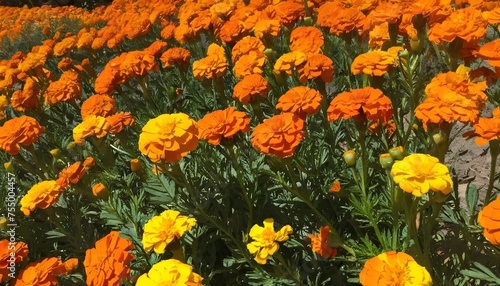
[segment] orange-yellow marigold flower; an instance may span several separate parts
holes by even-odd
[[[281,72],[285,72],[289,75],[293,74],[293,69],[298,66],[302,64],[307,60],[307,56],[305,53],[297,51],[293,51],[295,52],[286,53],[281,56],[278,59],[275,64],[273,72],[277,74]]]
[[[5,111],[8,105],[8,101],[6,96],[5,95],[1,95],[0,98],[0,120],[6,119],[5,118]]]
[[[444,164],[440,163],[438,159],[427,154],[412,154],[401,160],[399,160],[394,163],[391,170],[391,174],[394,180],[400,187],[404,191],[419,197],[427,193],[431,190],[435,192],[440,192],[446,195],[450,193],[453,187],[453,183],[448,169]]]
[[[84,176],[86,172],[86,168],[80,163],[82,162],[76,162],[74,163],[68,167],[63,169],[59,174],[58,178],[56,181],[58,185],[62,188],[66,188],[69,184],[75,184]]]
[[[79,99],[82,95],[82,89],[81,85],[78,81],[78,74],[75,72],[71,70],[64,72],[60,79],[56,81],[50,83],[44,95],[45,101],[50,105],[54,105],[61,102],[65,102],[69,101],[73,99]]]
[[[164,114],[148,121],[142,129],[139,139],[138,147],[141,152],[149,157],[154,162],[163,161],[174,162],[179,160],[197,147],[198,143],[198,128],[195,121],[186,114],[182,113]]]
[[[36,119],[25,115],[21,115],[23,116],[13,118],[5,122],[3,126],[0,127],[0,149],[8,153],[13,156],[17,155],[20,150],[20,145],[27,146],[32,144],[38,140],[39,136],[43,133],[45,129],[40,125]]]
[[[330,122],[341,118],[346,119],[350,118],[375,121],[380,120],[386,123],[393,114],[393,110],[390,99],[381,92],[383,91],[370,87],[366,87],[361,89],[357,89],[342,93],[336,96],[332,101],[327,111],[327,115]]]
[[[199,134],[199,138],[204,140],[213,145],[219,145],[222,138],[232,138],[237,132],[248,132],[250,129],[250,119],[244,112],[238,111],[233,107],[230,107],[223,110],[217,110],[206,115],[198,121]]]
[[[43,181],[33,186],[20,201],[21,206],[21,210],[27,217],[36,208],[45,209],[50,206],[56,203],[63,191],[63,188],[57,184],[53,179],[49,181]]]
[[[149,272],[140,276],[137,281],[136,286],[166,285],[178,285],[199,286],[203,286],[202,282],[203,278],[198,274],[193,271],[192,266],[181,262],[175,259],[170,259],[166,260],[163,260],[153,265]]]
[[[196,79],[201,80],[204,78],[210,79],[213,78],[218,78],[224,75],[227,70],[228,64],[225,53],[224,48],[216,44],[211,44],[208,48],[207,57],[201,59],[193,63],[193,74]]]
[[[319,255],[325,258],[331,258],[336,256],[337,254],[337,249],[335,248],[330,247],[329,242],[328,244],[328,239],[330,232],[330,227],[328,226],[324,226],[320,228],[319,234],[316,235],[310,234],[308,236],[311,240],[311,245],[310,245],[313,251]]]
[[[145,251],[150,252],[153,248],[156,253],[160,254],[164,253],[165,249],[169,243],[175,239],[179,239],[185,232],[190,230],[194,226],[196,225],[196,219],[181,215],[179,211],[171,210],[166,210],[159,215],[151,218],[144,226],[144,233],[142,239],[143,246]]]
[[[381,76],[388,72],[392,68],[396,66],[398,58],[398,52],[403,49],[400,47],[394,47],[386,51],[382,51],[378,50],[365,53],[360,55],[355,58],[351,66],[351,72],[355,75],[361,73],[374,76]]]
[[[56,277],[58,275],[65,274],[69,272],[78,265],[78,259],[70,259],[64,263],[59,259],[55,257],[49,257],[51,258],[46,258],[39,262],[34,262],[29,264],[22,270],[20,272],[15,282],[14,286],[37,285],[50,286],[59,284]]]
[[[293,155],[296,148],[305,136],[304,126],[306,122],[298,116],[292,113],[286,112],[274,116],[265,120],[254,128],[251,139],[252,146],[261,152],[261,153],[274,155],[281,158],[289,157]]]
[[[255,254],[255,261],[260,264],[266,264],[268,257],[273,255],[279,248],[279,244],[276,242],[282,242],[288,240],[289,236],[293,231],[292,227],[288,225],[284,226],[280,230],[276,232],[274,229],[274,219],[268,218],[263,221],[264,228],[256,224],[250,230],[249,235],[254,241],[247,244],[247,248],[251,254]]]
[[[76,144],[83,144],[85,138],[90,137],[95,135],[97,138],[101,138],[107,135],[109,128],[106,118],[99,116],[93,115],[85,117],[82,123],[78,124],[73,130],[73,137]]]
[[[12,272],[9,269],[9,267],[17,267],[14,265],[20,264],[27,256],[29,251],[26,243],[20,241],[16,242],[11,242],[7,239],[0,240],[0,284],[8,281],[12,278],[8,275]]]
[[[489,203],[479,212],[478,217],[478,222],[484,229],[483,234],[488,241],[495,245],[500,245],[500,195],[495,200]]]
[[[299,86],[293,88],[289,90],[283,95],[279,99],[277,103],[276,108],[284,112],[291,112],[298,115],[303,118],[304,118],[308,115],[316,114],[320,109],[322,98],[321,94],[316,90],[303,86]]]
[[[429,273],[424,267],[419,265],[411,256],[403,252],[390,251],[381,254],[366,261],[360,275],[360,283],[364,286],[397,285],[428,286],[432,285],[431,277]]]
[[[127,266],[134,257],[134,256],[127,251],[134,248],[132,242],[127,239],[121,238],[119,232],[113,231],[96,242],[95,247],[86,251],[84,263],[86,275],[86,283],[90,286],[119,286],[121,280],[127,278],[130,272],[130,268]]]
[[[334,70],[333,61],[325,55],[321,54],[307,54],[307,61],[297,67],[299,79],[302,83],[306,83],[309,80],[319,78],[324,82],[327,83],[331,82],[333,80]]]

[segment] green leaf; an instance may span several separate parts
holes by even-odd
[[[471,216],[473,216],[476,212],[475,210],[477,205],[478,199],[478,191],[476,187],[472,184],[470,182],[467,186],[466,193],[466,201],[468,210]]]

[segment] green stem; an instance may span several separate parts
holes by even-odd
[[[249,233],[250,230],[252,225],[253,219],[253,205],[252,200],[249,196],[247,192],[247,188],[245,186],[243,178],[243,174],[241,166],[238,161],[237,159],[238,157],[234,150],[232,146],[228,146],[227,148],[229,152],[233,166],[235,169],[237,175],[237,179],[240,185],[240,187],[247,205],[249,213],[249,217],[247,227],[246,233]]]
[[[303,285],[302,281],[297,277],[288,264],[284,259],[280,253],[277,252],[273,254],[273,257],[275,257],[283,268],[284,268],[290,277],[295,281],[295,285]]]
[[[490,170],[488,186],[483,205],[486,206],[490,201],[494,185],[497,159],[499,155],[500,151],[500,141],[498,140],[491,140],[490,142],[489,140],[490,148],[490,153],[491,159],[490,166]]]

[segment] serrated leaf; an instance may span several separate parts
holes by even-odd
[[[466,202],[469,213],[472,217],[475,213],[475,209],[477,205],[478,199],[478,191],[476,187],[472,184],[470,182],[467,186],[466,193]]]

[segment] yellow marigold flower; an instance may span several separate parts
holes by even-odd
[[[156,118],[149,120],[143,128],[139,138],[138,147],[141,152],[149,157],[154,163],[163,160],[169,162],[174,162],[179,160],[197,147],[198,143],[198,128],[195,121],[186,114],[182,113],[166,114],[161,115]]]
[[[90,115],[85,118],[82,123],[78,124],[73,130],[73,137],[76,144],[83,144],[85,138],[96,135],[97,138],[101,138],[107,135],[109,127],[108,123],[104,117],[94,115]]]
[[[273,255],[279,248],[279,244],[276,242],[280,242],[288,240],[288,235],[293,232],[291,225],[287,225],[283,227],[277,232],[275,232],[274,227],[274,219],[270,218],[263,220],[264,228],[256,224],[251,229],[249,235],[254,241],[247,244],[247,248],[251,254],[255,254],[256,255],[254,259],[260,264],[266,264],[269,255]]]
[[[50,206],[57,202],[64,189],[57,184],[55,180],[49,181],[43,181],[33,186],[21,200],[21,211],[28,217],[35,208],[45,209]]]
[[[152,218],[145,224],[143,237],[142,241],[145,251],[148,252],[153,248],[156,253],[163,254],[167,245],[176,238],[180,238],[184,233],[192,228],[196,223],[196,219],[181,215],[179,211],[171,210],[166,210],[159,215]]]
[[[453,184],[448,168],[443,164],[439,163],[438,159],[427,154],[411,154],[403,159],[394,163],[391,170],[391,174],[395,182],[405,191],[419,197],[431,190],[435,192],[441,192],[446,195],[451,192]]]
[[[427,286],[432,285],[431,277],[428,271],[417,263],[411,256],[403,252],[389,251],[367,260],[360,274],[360,283],[364,286],[395,285]]]
[[[175,259],[169,259],[167,260],[163,260],[153,265],[149,272],[140,276],[137,281],[136,286],[165,285],[185,285],[194,286],[203,285],[202,282],[203,278],[192,270],[192,266],[183,263]]]

